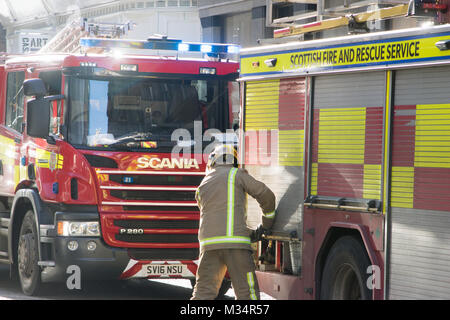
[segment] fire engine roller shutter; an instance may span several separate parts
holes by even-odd
[[[381,199],[382,163],[382,139],[385,78],[384,72],[373,72],[369,73],[356,73],[337,75],[316,76],[314,84],[313,107],[313,134],[311,146],[311,185],[310,194],[322,197],[357,199],[362,202]]]
[[[392,151],[392,172],[391,203],[392,231],[389,243],[391,251],[389,267],[388,290],[390,299],[448,299],[450,295],[450,66],[403,70],[395,72],[395,84]]]
[[[245,114],[245,167],[252,176],[266,184],[276,194],[278,214],[272,230],[274,234],[287,236],[294,230],[301,236],[302,226],[302,207],[304,195],[303,183],[304,177],[303,164],[304,140],[305,78],[294,78],[246,82]],[[261,210],[258,204],[253,198],[249,197],[248,202],[248,214],[249,226],[255,228],[261,221]]]

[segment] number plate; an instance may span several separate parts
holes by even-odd
[[[143,266],[143,268],[147,274],[147,276],[180,276],[184,275],[187,270],[187,266],[186,265],[178,264],[169,264],[165,265],[157,264],[148,264]]]

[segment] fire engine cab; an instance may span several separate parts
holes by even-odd
[[[85,47],[134,47],[177,52],[171,56],[102,53],[98,54],[37,54],[11,57],[5,56],[0,69],[0,262],[11,265],[11,275],[18,276],[24,293],[31,295],[38,293],[42,283],[66,280],[67,268],[73,265],[80,267],[82,279],[170,277],[195,278],[198,242],[199,211],[193,193],[203,177],[206,165],[202,157],[203,148],[191,138],[210,129],[222,132],[233,125],[233,102],[238,91],[234,81],[237,77],[238,63],[223,58],[224,54],[237,52],[238,47],[231,45],[188,43],[163,37],[144,41],[87,38],[80,40]],[[191,52],[214,55],[214,59],[183,58],[181,54]]]

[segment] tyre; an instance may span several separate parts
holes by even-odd
[[[370,275],[366,271],[371,264],[370,260],[362,243],[352,236],[344,236],[336,241],[332,247],[327,257],[323,271],[320,289],[320,299],[327,300],[368,300],[372,299],[372,291],[367,285],[367,280]]]
[[[17,246],[17,254],[18,256],[17,263],[19,279],[23,293],[27,295],[37,295],[42,287],[40,271],[40,267],[38,265],[38,244],[37,229],[36,222],[34,218],[34,213],[30,210],[25,215],[20,229],[19,240]]]

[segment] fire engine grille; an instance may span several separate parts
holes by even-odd
[[[124,205],[123,208],[124,211],[142,211],[153,212],[158,211],[165,212],[170,213],[168,212],[176,213],[180,212],[193,213],[199,213],[199,211],[198,207],[194,207],[170,206],[130,206]]]
[[[194,260],[198,259],[199,255],[199,248],[189,248],[175,249],[165,248],[163,249],[129,249],[128,252],[131,258],[138,260],[155,260],[153,259],[162,260]]]
[[[198,229],[199,225],[199,220],[115,220],[113,225],[124,228],[139,229],[143,228],[144,229]]]
[[[111,190],[110,192],[111,196],[121,199],[126,200],[138,200],[161,201],[195,201],[195,191],[164,191],[142,190]]]
[[[111,181],[122,184],[131,185],[150,185],[173,186],[198,186],[203,179],[203,175],[131,175],[115,174],[111,174],[109,178]]]
[[[198,234],[150,234],[136,235],[120,234],[116,234],[115,237],[116,240],[124,242],[141,243],[198,243]]]
[[[116,213],[109,222],[116,228],[107,228],[112,245],[121,247],[128,248],[130,255],[139,260],[169,259],[174,260],[190,260],[198,258],[198,248],[184,248],[187,246],[198,247],[199,209],[196,204],[195,197],[195,189],[201,182],[205,175],[190,172],[182,173],[158,172],[144,171],[140,172],[134,171],[129,174],[124,171],[104,170],[97,173],[107,175],[107,178],[99,176],[100,187],[102,191],[103,198],[102,202],[104,206],[108,206],[107,210],[117,209]],[[119,210],[124,214],[134,214],[145,218],[134,217],[130,219],[123,218],[118,214]],[[138,235],[127,230],[139,230]],[[171,220],[172,216],[177,218]],[[122,229],[127,229],[124,233]]]

